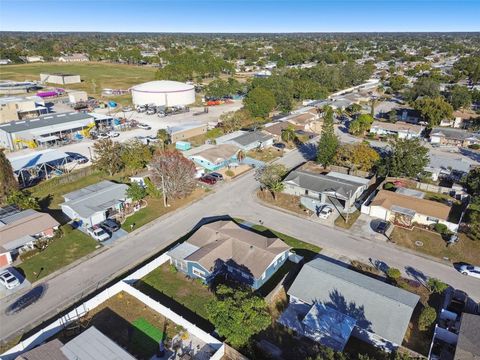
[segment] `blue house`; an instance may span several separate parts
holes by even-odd
[[[207,284],[219,274],[226,274],[238,281],[246,283],[254,289],[260,288],[284,263],[287,259],[291,248],[278,238],[268,238],[244,228],[232,221],[219,221],[202,226],[187,241],[180,244],[167,253],[170,257],[170,263],[190,277],[202,279]]]
[[[210,171],[216,171],[228,166],[231,163],[237,162],[237,155],[240,150],[239,148],[233,145],[229,144],[223,144],[208,148],[199,152],[189,155],[188,154],[188,158],[193,161],[197,164]]]

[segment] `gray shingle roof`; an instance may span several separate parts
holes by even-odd
[[[442,136],[442,135],[450,139],[463,140],[471,138],[475,138],[480,139],[480,136],[477,134],[466,131],[466,130],[450,128],[445,128],[441,127],[443,128],[433,128],[431,132],[430,136],[435,135]]]
[[[294,184],[302,188],[321,193],[327,191],[335,192],[340,195],[346,198],[354,194],[361,185],[358,183],[332,176],[332,177],[320,174],[316,174],[305,171],[299,170],[297,171],[293,171],[285,178],[285,182]]]
[[[462,316],[458,340],[454,360],[475,360],[480,359],[480,315],[476,315],[465,313]]]
[[[103,181],[64,195],[66,201],[61,204],[69,207],[81,216],[84,217],[88,217],[99,211],[104,211],[126,198],[126,190],[128,189],[128,185],[124,184],[118,184],[108,181]]]
[[[0,130],[10,133],[12,133],[40,128],[48,126],[57,125],[79,120],[94,119],[91,115],[83,113],[73,112],[68,113],[48,114],[35,119],[22,121],[17,121],[6,124],[0,125]]]
[[[358,327],[365,329],[397,344],[401,344],[413,311],[419,300],[419,296],[341,266],[322,259],[316,259],[305,264],[287,293],[311,305],[315,301],[320,302],[356,319]]]
[[[232,139],[232,141],[233,141],[243,146],[244,146],[257,142],[264,142],[269,140],[273,138],[271,135],[268,135],[263,133],[259,131],[255,131],[253,132],[248,132]]]

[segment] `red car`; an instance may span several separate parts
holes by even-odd
[[[208,175],[204,175],[206,176],[203,176],[199,179],[200,181],[210,185],[212,185],[216,184],[217,180],[215,177]]]

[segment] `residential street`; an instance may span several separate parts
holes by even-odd
[[[309,220],[303,219],[264,206],[255,201],[254,192],[257,186],[252,171],[231,183],[221,184],[217,190],[201,200],[142,228],[116,242],[111,248],[46,281],[48,286],[45,296],[35,303],[17,314],[10,316],[5,315],[6,304],[0,304],[0,338],[5,338],[23,329],[31,327],[52,316],[81,298],[114,275],[118,275],[172,243],[187,232],[204,217],[220,215],[228,215],[245,219],[255,223],[262,219],[265,226],[320,246],[324,249],[327,255],[335,254],[339,256],[368,262],[369,258],[382,261],[388,265],[402,270],[404,274],[413,277],[431,276],[441,279],[457,288],[467,291],[475,300],[480,301],[480,280],[463,276],[452,267],[408,252],[391,244],[381,241],[356,237],[346,233]],[[296,166],[304,160],[299,151],[291,151],[280,161],[290,167]]]

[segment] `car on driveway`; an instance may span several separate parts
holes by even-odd
[[[106,133],[98,133],[96,137],[97,137],[98,140],[107,139],[111,137]]]
[[[319,218],[324,219],[328,219],[331,215],[333,213],[333,209],[330,206],[326,205],[324,206],[323,206],[319,213]]]
[[[112,219],[107,219],[99,225],[108,232],[112,233],[118,231],[120,228],[120,226],[117,221],[116,221]]]
[[[386,221],[380,221],[377,226],[375,230],[377,232],[385,235],[390,227],[391,226],[390,222]]]
[[[113,131],[109,131],[107,134],[109,137],[114,138],[120,136],[120,133]]]
[[[209,173],[208,175],[214,177],[218,180],[224,180],[224,179],[223,175],[217,172],[211,172],[213,173]]]
[[[151,126],[148,125],[143,123],[138,123],[137,126],[138,128],[146,130],[151,130]]]
[[[199,178],[200,181],[207,184],[212,185],[216,184],[217,180],[218,179],[214,177],[209,175],[206,175]]]
[[[459,269],[461,274],[468,276],[477,277],[475,278],[480,278],[480,266],[465,265],[461,265]]]
[[[123,112],[128,112],[132,111],[132,107],[127,106],[122,108]]]
[[[96,240],[101,242],[109,239],[110,238],[110,234],[107,233],[103,228],[99,227],[93,227],[87,229],[88,234],[94,238]]]
[[[0,272],[0,283],[8,289],[12,289],[20,285],[20,283],[19,279],[8,270],[5,270]]]

